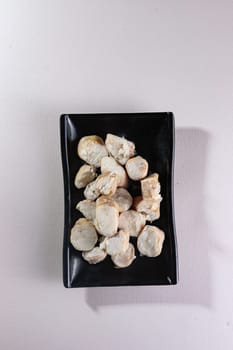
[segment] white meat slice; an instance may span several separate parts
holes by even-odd
[[[126,231],[120,230],[117,234],[112,237],[108,238],[107,239],[105,243],[105,247],[107,254],[112,255],[120,254],[125,252],[128,248],[129,244],[129,233]]]
[[[145,225],[146,221],[146,219],[144,215],[134,210],[129,210],[124,212],[123,211],[120,215],[119,220],[119,228],[121,229],[129,232],[130,236],[135,237],[137,237]]]
[[[133,261],[136,257],[135,255],[135,251],[134,247],[130,242],[128,248],[126,251],[126,252],[111,256],[112,260],[116,267],[121,268],[125,268],[129,266]]]
[[[126,164],[126,168],[129,178],[136,181],[139,180],[140,180],[147,176],[148,170],[148,163],[145,159],[140,156],[136,156],[128,160]]]
[[[96,215],[95,226],[98,232],[103,235],[108,237],[112,236],[117,233],[117,232],[119,217],[118,207],[114,200],[113,201],[110,197],[102,196],[96,200]]]
[[[85,164],[82,166],[81,166],[77,173],[75,177],[75,181],[74,182],[75,186],[79,189],[83,188],[88,184],[95,179],[96,175],[95,167]]]
[[[148,257],[155,257],[159,255],[161,253],[165,236],[164,232],[157,227],[149,225],[146,225],[140,234],[137,240],[137,247],[140,253]]]
[[[86,199],[81,201],[76,205],[76,209],[80,211],[85,217],[86,218],[91,221],[94,222],[95,218],[96,208],[96,203],[93,201]]]
[[[103,157],[101,161],[101,172],[104,173],[109,172],[117,174],[117,183],[118,187],[127,187],[128,185],[128,177],[126,172],[124,168],[119,164],[117,162],[114,158],[109,156],[110,157]]]
[[[117,186],[117,176],[115,173],[107,172],[106,173],[99,175],[95,181],[96,185],[96,189],[99,193],[107,196],[108,195],[112,195],[116,192]]]
[[[162,199],[162,198],[159,194],[158,196],[160,196],[159,199],[156,200],[152,198],[148,199],[142,199],[142,197],[140,196],[134,198],[134,200],[133,207],[139,212],[145,215],[147,221],[151,221],[151,222],[158,219],[160,216],[160,203]]]
[[[91,222],[84,218],[80,218],[82,219],[77,220],[74,226],[72,227],[71,232],[70,241],[74,248],[80,251],[88,251],[92,249],[95,245],[97,241],[98,237],[94,226]]]
[[[128,191],[126,189],[122,188],[117,188],[116,192],[115,193],[111,198],[117,203],[118,207],[120,213],[125,211],[129,210],[132,205],[133,201],[132,197]]]
[[[94,200],[101,194],[108,195],[112,195],[115,193],[117,186],[117,175],[109,172],[99,175],[95,181],[93,181],[87,185],[84,191],[84,194],[85,198],[93,201]]]
[[[98,247],[94,247],[92,250],[85,252],[82,253],[83,258],[90,264],[96,264],[102,261],[106,258],[107,254],[106,252]]]
[[[81,138],[78,144],[77,151],[79,157],[89,164],[94,166],[96,167],[100,167],[101,160],[103,157],[108,155],[108,153],[103,140],[99,136],[93,135],[89,135],[91,136],[85,136]]]
[[[100,195],[100,193],[99,189],[97,189],[96,185],[96,181],[97,180],[93,181],[87,185],[84,191],[84,194],[85,198],[93,201]]]
[[[148,199],[152,198],[156,200],[160,198],[160,195],[159,195],[161,188],[159,180],[159,175],[156,173],[154,173],[142,180],[141,181],[141,190],[143,199]]]
[[[106,147],[108,151],[120,164],[124,165],[127,161],[130,158],[134,156],[135,150],[135,146],[133,142],[129,141],[123,137],[121,137],[111,134],[107,134],[106,140],[105,141]]]

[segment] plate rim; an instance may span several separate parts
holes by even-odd
[[[106,287],[129,286],[146,286],[177,285],[179,276],[178,257],[177,239],[176,228],[175,215],[174,198],[174,174],[175,152],[175,120],[173,112],[152,112],[118,113],[104,113],[66,113],[60,115],[60,144],[63,178],[63,191],[64,195],[63,199],[64,207],[63,243],[62,253],[63,259],[62,265],[63,275],[63,285],[67,288]],[[171,235],[173,260],[175,262],[172,273],[172,279],[166,283],[142,283],[138,282],[132,283],[121,283],[118,281],[114,284],[93,284],[91,285],[87,284],[72,286],[71,281],[69,262],[69,241],[68,228],[70,220],[71,206],[71,199],[70,201],[71,193],[69,183],[68,148],[67,139],[67,125],[69,117],[86,118],[110,118],[113,116],[131,118],[140,118],[151,117],[149,118],[167,117],[171,124],[171,157],[170,162],[169,183],[169,204],[171,215],[173,234]]]

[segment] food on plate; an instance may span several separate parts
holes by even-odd
[[[107,255],[107,253],[103,250],[98,247],[94,247],[92,250],[85,252],[82,253],[82,257],[89,263],[91,264],[95,264],[99,263],[105,259]]]
[[[114,157],[116,161],[123,165],[127,162],[128,159],[134,156],[135,150],[135,146],[133,142],[129,141],[123,137],[119,137],[119,136],[108,133],[105,141],[106,147],[109,153]]]
[[[119,217],[119,214],[118,207],[114,200],[113,201],[110,197],[104,196],[102,196],[97,199],[96,204],[96,213],[95,226],[99,234],[101,234],[108,237],[112,236],[117,233]]]
[[[146,223],[146,219],[144,215],[134,210],[129,210],[124,212],[123,211],[120,215],[119,220],[119,228],[121,229],[129,232],[130,236],[135,237],[137,237],[145,225]]]
[[[127,174],[125,170],[114,158],[110,156],[105,156],[107,157],[103,157],[101,161],[101,173],[111,172],[117,175],[117,186],[120,187],[127,187],[128,185],[128,178]]]
[[[80,201],[76,206],[76,209],[80,211],[83,214],[85,218],[93,222],[94,222],[95,218],[96,206],[96,202],[88,199]]]
[[[148,172],[148,163],[145,159],[140,156],[136,156],[136,157],[131,158],[127,161],[126,166],[127,173],[130,179],[137,181],[142,179],[146,177]]]
[[[120,230],[117,234],[112,237],[106,239],[105,244],[105,249],[107,253],[108,254],[112,256],[118,254],[123,253],[128,249],[129,243],[129,233],[126,231]]]
[[[157,227],[149,225],[146,225],[140,234],[137,241],[137,247],[140,253],[148,257],[155,257],[159,255],[160,255],[165,237],[165,236],[164,232]]]
[[[105,195],[112,195],[116,192],[117,184],[117,174],[109,172],[107,172],[98,176],[96,180],[95,179],[96,184],[96,188],[99,193]]]
[[[132,206],[133,200],[133,199],[129,192],[124,188],[117,188],[117,189],[114,195],[110,197],[116,202],[117,206],[118,204],[118,209],[120,213],[128,210]]]
[[[97,189],[96,184],[96,180],[91,182],[86,186],[86,187],[84,191],[84,194],[85,198],[93,201],[99,197],[100,193],[99,189]]]
[[[135,196],[133,206],[136,211],[140,213],[145,215],[147,221],[151,221],[151,222],[158,219],[160,216],[160,206],[161,196],[156,200],[152,198],[144,199],[140,196],[136,197]]]
[[[160,203],[162,199],[160,192],[161,188],[157,172],[148,175],[149,167],[148,161],[139,155],[135,156],[135,144],[123,137],[108,133],[104,142],[101,137],[94,135],[81,137],[77,149],[79,157],[87,163],[81,166],[76,175],[74,181],[76,187],[83,190],[84,199],[79,201],[75,208],[85,217],[76,221],[71,230],[70,241],[74,248],[82,252],[83,259],[91,264],[96,264],[101,262],[109,255],[117,268],[126,268],[136,259],[134,244],[129,240],[135,241],[139,252],[143,255],[149,257],[156,257],[161,253],[165,236],[164,232],[156,226],[146,224],[146,220],[152,222],[160,218]],[[133,198],[132,194],[140,192],[140,195]]]
[[[159,175],[156,173],[154,173],[147,177],[142,180],[141,181],[141,190],[143,199],[151,199],[149,198],[157,199],[160,192],[161,188],[159,180]]]
[[[84,195],[86,199],[95,200],[100,194],[107,195],[112,195],[115,193],[117,186],[117,175],[113,173],[109,172],[107,172],[100,175],[93,181],[87,185],[84,191]]]
[[[100,167],[101,160],[103,157],[108,155],[108,153],[106,147],[102,138],[96,135],[92,135],[88,136],[85,136],[81,138],[78,144],[77,151],[79,157],[87,163],[96,167]]]
[[[74,248],[80,251],[88,251],[92,249],[95,245],[98,239],[98,238],[94,225],[89,221],[85,218],[79,218],[81,219],[77,220],[71,230],[71,234],[70,241]]]
[[[113,255],[111,256],[112,260],[116,267],[120,268],[124,268],[130,266],[133,261],[136,257],[135,255],[135,251],[134,247],[132,243],[129,243],[128,249],[123,253],[117,254],[118,255]]]
[[[79,189],[86,187],[87,183],[88,184],[95,179],[96,175],[96,172],[95,167],[87,164],[83,164],[85,165],[81,166],[77,173],[75,177],[75,181],[74,182],[75,186]]]

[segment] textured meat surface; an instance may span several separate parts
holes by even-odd
[[[77,204],[76,209],[80,211],[85,217],[86,218],[91,221],[94,222],[95,218],[96,208],[96,203],[97,202],[86,199],[86,200],[81,201]]]
[[[140,196],[134,198],[134,201],[133,206],[137,211],[146,216],[146,220],[148,221],[152,221],[157,220],[160,216],[160,205],[161,197],[159,194],[159,199],[156,200],[152,198],[144,199]]]
[[[129,210],[120,214],[119,221],[119,228],[121,229],[129,232],[130,236],[135,237],[139,236],[138,235],[145,225],[146,221],[146,219],[144,215],[134,210]]]
[[[141,181],[141,190],[143,199],[148,199],[152,198],[154,199],[158,199],[161,188],[159,181],[159,175],[156,173],[153,174],[142,180]]]
[[[112,200],[104,196],[102,196],[97,200],[96,205],[96,217],[95,226],[98,232],[103,235],[106,236],[112,236],[116,233],[118,228],[119,214],[117,204]]]
[[[112,197],[115,202],[116,202],[118,206],[119,212],[123,212],[129,210],[132,205],[133,201],[133,199],[129,192],[126,189],[122,188],[118,188],[115,193]]]
[[[103,250],[98,247],[94,247],[93,249],[87,252],[83,252],[82,255],[84,259],[85,260],[89,263],[91,264],[95,264],[99,263],[105,259],[107,255],[107,253]]]
[[[86,136],[81,138],[78,144],[77,150],[78,156],[82,159],[87,163],[96,167],[100,167],[101,160],[103,157],[108,155],[108,153],[103,140],[99,136],[93,135],[89,135],[91,136]]]
[[[76,174],[74,183],[75,185],[78,189],[83,188],[88,184],[95,179],[96,175],[95,167],[87,164],[82,165]]]
[[[116,267],[120,268],[124,268],[130,266],[133,261],[136,257],[135,255],[135,251],[134,247],[130,242],[128,248],[124,253],[116,254],[118,255],[113,255],[111,256],[112,260]]]
[[[135,147],[134,143],[122,137],[117,136],[112,134],[107,134],[106,140],[105,141],[106,147],[109,153],[114,157],[116,161],[123,165],[127,162],[128,159],[134,156],[135,151]]]
[[[150,257],[155,257],[159,255],[160,255],[165,237],[164,232],[158,228],[154,226],[148,225],[146,225],[140,234],[137,241],[137,245],[139,252],[143,255]]]
[[[148,163],[145,159],[140,156],[136,156],[128,160],[126,164],[126,168],[129,178],[135,181],[140,180],[147,176],[148,170]]]
[[[122,254],[120,253],[125,253],[128,248],[129,244],[129,233],[125,231],[121,230],[118,233],[112,237],[108,238],[107,239],[105,243],[106,250],[107,254],[111,255]]]
[[[70,239],[71,243],[75,249],[82,251],[86,251],[90,250],[94,247],[96,243],[98,238],[94,225],[86,219],[82,218],[77,221],[71,230],[71,235]]]
[[[115,173],[117,176],[117,186],[120,187],[127,187],[128,185],[128,178],[127,174],[125,170],[113,157],[107,156],[108,157],[103,157],[101,161],[101,172],[104,173],[108,172]]]

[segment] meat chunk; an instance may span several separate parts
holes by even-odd
[[[117,186],[117,175],[109,172],[99,175],[95,181],[93,181],[87,185],[84,191],[84,195],[86,199],[93,200],[95,200],[100,194],[107,195],[112,195],[115,193]]]
[[[128,160],[126,164],[126,168],[129,178],[136,181],[139,180],[140,180],[147,176],[148,170],[148,163],[145,159],[140,156],[136,156]]]
[[[94,166],[96,167],[100,167],[101,159],[106,156],[108,155],[108,153],[103,140],[99,136],[93,135],[89,135],[91,136],[85,136],[81,138],[78,144],[77,151],[79,157],[89,164]]]
[[[157,227],[149,225],[146,225],[140,234],[137,241],[137,247],[140,253],[148,257],[155,257],[159,255],[161,253],[165,236],[164,232]]]
[[[129,210],[133,202],[132,196],[130,194],[126,189],[122,188],[117,188],[117,189],[115,193],[111,198],[115,201],[118,206],[118,209],[120,213],[125,211]]]
[[[106,239],[105,243],[105,247],[107,254],[112,255],[120,254],[125,252],[128,248],[129,244],[129,233],[125,231],[121,230],[118,233],[112,237]]]
[[[101,172],[104,173],[109,172],[113,173],[117,175],[117,186],[120,187],[127,187],[128,185],[128,177],[126,172],[124,168],[120,165],[117,162],[113,157],[103,157],[101,161]]]
[[[83,258],[90,264],[96,264],[102,261],[106,258],[107,254],[106,252],[98,247],[94,247],[92,250],[85,252],[82,253]]]
[[[98,238],[94,225],[86,219],[84,218],[80,218],[82,219],[77,220],[71,231],[70,241],[74,248],[80,251],[88,251],[92,249],[95,245],[97,241]]]
[[[160,184],[159,179],[159,175],[156,173],[155,173],[151,175],[142,180],[141,181],[141,190],[143,199],[150,199],[152,198],[156,200],[160,198],[160,195],[159,195],[161,187]]]
[[[87,219],[93,222],[94,222],[95,218],[96,207],[96,203],[93,201],[86,199],[81,201],[76,205],[76,209],[80,211],[85,217]]]
[[[77,173],[75,177],[75,181],[74,182],[75,186],[79,189],[83,188],[92,181],[94,180],[96,175],[95,168],[94,166],[89,166],[91,165],[83,164],[85,165],[81,166]]]
[[[87,185],[84,191],[84,194],[85,198],[93,201],[100,195],[100,193],[99,189],[97,189],[96,185],[96,181],[97,180],[93,181]]]
[[[142,199],[142,197],[140,196],[134,198],[134,201],[133,206],[137,211],[138,212],[144,214],[146,218],[146,220],[151,221],[157,220],[160,216],[160,203],[162,199],[163,198],[159,195],[160,197],[156,200],[152,198],[148,199]]]
[[[103,235],[108,237],[113,236],[117,232],[119,216],[118,207],[114,200],[113,201],[110,197],[102,196],[96,200],[96,215],[95,226],[98,232]]]
[[[96,184],[96,189],[99,193],[107,196],[108,195],[112,195],[116,192],[117,184],[117,176],[115,173],[107,172],[106,173],[99,175],[97,179],[95,180]]]
[[[120,268],[124,268],[130,266],[133,261],[136,257],[135,255],[135,251],[134,247],[130,242],[128,248],[124,253],[116,254],[118,255],[113,255],[111,256],[112,260],[116,267]]]
[[[112,134],[107,134],[106,140],[105,141],[106,147],[108,151],[120,164],[124,165],[127,161],[130,158],[134,156],[135,148],[135,147],[134,143],[122,137],[117,136]]]
[[[137,237],[145,225],[146,221],[146,219],[144,215],[134,210],[129,210],[120,214],[119,221],[119,228],[121,229],[129,232],[130,236],[135,237]]]

